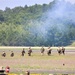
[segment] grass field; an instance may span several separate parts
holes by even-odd
[[[65,55],[61,55],[59,56],[57,52],[52,52],[52,55],[50,56],[48,56],[45,49],[45,53],[42,57],[40,51],[40,47],[31,47],[33,51],[32,56],[28,56],[27,52],[28,48],[28,47],[0,47],[0,66],[7,67],[5,66],[10,66],[10,72],[13,73],[13,72],[16,73],[23,73],[27,71],[28,70],[32,72],[30,73],[36,73],[34,72],[38,73],[42,73],[40,72],[44,73],[41,75],[47,75],[49,74],[45,71],[61,72],[63,73],[65,72],[69,73],[71,72],[75,72],[75,52],[70,53],[69,51],[69,53],[67,51],[66,53]],[[23,48],[25,48],[26,53],[24,57],[21,56],[21,52]],[[75,48],[75,47],[64,47],[66,48],[66,52],[67,50],[73,50],[74,52]],[[4,51],[5,51],[7,55],[5,56],[7,57],[2,57],[1,55],[3,50]],[[15,55],[13,56],[15,57],[10,57],[11,50],[12,51],[13,51]],[[52,47],[53,50],[55,50],[58,48],[56,47]],[[47,49],[47,47],[44,48]],[[37,51],[34,51],[35,50]]]

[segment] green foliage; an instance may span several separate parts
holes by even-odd
[[[3,46],[1,45],[8,46],[43,46],[41,45],[50,46],[48,45],[53,46],[65,45],[64,46],[71,44],[75,38],[75,22],[72,20],[74,16],[71,14],[74,14],[75,10],[72,8],[75,6],[70,4],[69,5],[70,6],[72,6],[67,10],[65,10],[69,12],[67,13],[72,15],[73,16],[69,16],[65,13],[66,14],[64,18],[64,14],[61,20],[61,14],[59,15],[60,14],[56,15],[51,13],[54,13],[57,11],[53,11],[57,9],[53,7],[60,4],[58,3],[63,3],[58,0],[54,0],[54,1],[48,4],[39,5],[37,4],[28,7],[26,4],[25,7],[21,7],[21,6],[13,8],[14,9],[11,9],[7,7],[6,8],[4,11],[0,10],[0,45]],[[65,1],[65,5],[66,3],[68,6],[68,4]],[[72,9],[70,9],[71,7]],[[50,18],[49,16],[50,14]],[[64,29],[65,28],[67,29]]]
[[[71,45],[68,46],[75,47],[75,42],[74,40],[71,44]]]

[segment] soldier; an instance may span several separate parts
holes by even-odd
[[[25,52],[24,47],[22,51],[22,56],[24,56]]]
[[[51,55],[51,52],[52,50],[49,46],[48,49],[47,54],[50,55]]]
[[[59,55],[62,53],[61,50],[61,48],[59,46],[57,50]]]
[[[65,55],[65,48],[63,46],[62,49],[61,49],[63,54]]]
[[[13,51],[11,51],[11,55],[9,56],[13,57],[14,55]]]
[[[28,52],[28,56],[31,56],[32,51],[31,47],[29,47]]]
[[[44,52],[45,50],[43,46],[41,49],[41,55],[44,55]]]
[[[6,57],[6,54],[3,50],[2,56],[5,57]]]

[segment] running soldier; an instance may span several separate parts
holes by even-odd
[[[62,53],[61,48],[59,46],[57,50],[59,55]]]
[[[13,57],[14,55],[13,51],[12,50],[10,56]]]
[[[29,47],[28,52],[28,56],[31,56],[32,51],[31,47]]]
[[[48,49],[47,54],[50,55],[51,55],[51,51],[52,51],[51,47],[48,47]]]
[[[43,46],[41,49],[41,55],[44,55],[44,52],[45,50]]]
[[[22,51],[22,56],[24,56],[25,52],[24,47]]]
[[[3,50],[2,56],[5,57],[6,57],[6,54]]]
[[[63,55],[65,55],[65,48],[63,46],[62,49],[61,48]]]

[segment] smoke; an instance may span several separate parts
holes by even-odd
[[[37,36],[38,36],[42,35],[43,37],[43,38],[47,39],[48,35],[49,32],[49,34],[52,33],[47,31],[51,30],[55,30],[59,32],[59,34],[60,32],[62,36],[63,35],[67,33],[69,31],[67,26],[68,26],[69,23],[73,23],[75,26],[75,12],[74,14],[75,10],[74,8],[75,6],[74,5],[70,3],[65,1],[66,0],[57,0],[53,1],[54,3],[52,6],[52,8],[48,9],[47,12],[44,13],[40,20],[35,20],[32,22],[34,26],[32,27],[30,31],[31,31],[31,32],[36,34],[37,32]]]
[[[64,32],[66,31],[67,33],[67,25],[65,24],[72,22],[70,23],[75,23],[75,15],[74,11],[75,13],[74,5],[72,5],[72,4],[67,2],[63,0],[59,0],[55,1],[55,3],[52,8],[52,10],[49,10],[42,16],[41,21],[45,22],[44,23],[42,27],[43,29],[44,27],[46,31],[49,27],[49,29],[55,27],[56,27],[58,31],[63,33]]]

